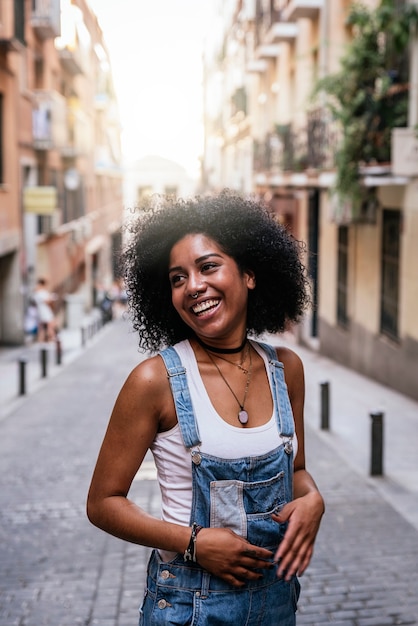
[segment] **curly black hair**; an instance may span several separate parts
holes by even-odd
[[[130,313],[134,330],[139,331],[139,349],[154,352],[191,336],[193,332],[181,319],[171,303],[171,290],[168,274],[169,255],[174,244],[189,233],[201,233],[213,239],[223,251],[234,259],[241,271],[252,270],[256,278],[256,289],[249,291],[247,318],[247,332],[256,336],[266,332],[275,333],[284,331],[288,322],[298,322],[309,302],[307,272],[299,257],[304,245],[295,239],[268,212],[266,208],[258,202],[226,190],[217,195],[182,200],[171,198],[154,197],[127,225],[128,235],[122,259]]]

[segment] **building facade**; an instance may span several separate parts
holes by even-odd
[[[353,201],[337,202],[335,192],[338,165],[336,158],[345,139],[344,128],[326,104],[324,96],[314,92],[318,82],[340,71],[347,48],[359,33],[347,19],[355,3],[349,0],[231,0],[216,4],[212,29],[217,35],[209,37],[205,57],[205,149],[202,172],[202,185],[207,191],[228,187],[263,198],[280,221],[286,224],[296,237],[307,243],[306,260],[309,272],[314,306],[297,332],[301,341],[326,355],[410,396],[418,398],[418,187],[418,145],[414,129],[417,123],[418,43],[411,39],[402,67],[388,67],[388,74],[408,71],[407,80],[394,82],[390,98],[407,96],[408,120],[398,128],[388,128],[392,138],[389,155],[381,159],[359,157],[356,167],[362,198],[359,208]],[[380,0],[365,0],[361,3],[366,10],[377,11]],[[385,116],[379,118],[379,133],[388,137]],[[394,0],[393,12],[402,11],[409,2]],[[386,38],[383,32],[379,40],[385,46]]]
[[[23,321],[30,294],[38,278],[45,278],[55,297],[55,312],[60,324],[72,323],[75,302],[80,313],[87,311],[97,302],[98,290],[111,283],[117,270],[115,258],[121,242],[123,199],[119,119],[108,54],[98,22],[85,0],[5,0],[0,3],[0,244],[0,344],[20,344],[24,339]]]

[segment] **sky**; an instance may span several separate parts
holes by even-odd
[[[198,176],[198,161],[203,149],[202,104],[202,79],[201,56],[204,28],[207,23],[209,0],[88,0],[89,5],[98,18],[110,57],[113,78],[118,100],[122,127],[122,147],[125,159],[129,162],[150,154],[157,155],[173,160],[185,167],[190,175]]]

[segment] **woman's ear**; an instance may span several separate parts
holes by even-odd
[[[254,289],[256,285],[256,281],[254,272],[251,270],[246,270],[247,280],[247,285],[248,289],[252,290]]]

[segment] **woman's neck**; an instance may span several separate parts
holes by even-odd
[[[216,354],[237,354],[241,352],[245,348],[247,341],[247,337],[246,335],[240,344],[236,346],[224,347],[220,345],[215,346],[207,343],[200,338],[195,334],[195,339],[200,346],[206,350],[212,352]]]

